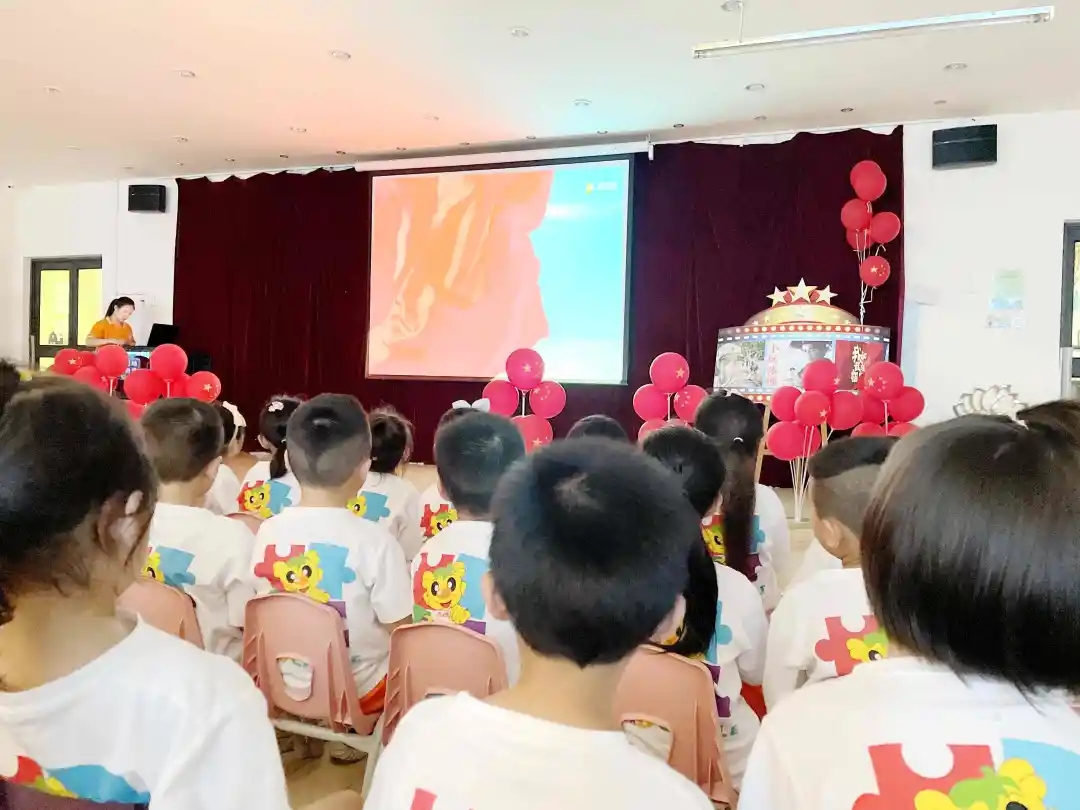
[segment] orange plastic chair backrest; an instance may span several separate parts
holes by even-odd
[[[371,734],[377,724],[378,715],[362,715],[344,634],[344,624],[341,614],[333,608],[297,594],[275,593],[251,599],[246,608],[244,642],[242,664],[264,694],[271,709],[310,720],[327,722],[333,731],[342,732],[352,729],[363,735]],[[302,695],[288,689],[279,664],[283,659],[300,662],[309,668],[310,685]]]
[[[182,590],[146,577],[140,577],[118,599],[118,606],[130,612],[136,613],[145,622],[165,632],[186,640],[202,649],[204,644],[193,601],[189,595]]]
[[[701,787],[714,802],[734,805],[736,796],[724,763],[713,681],[709,671],[703,664],[650,647],[642,647],[631,657],[616,692],[615,705],[616,716],[622,722],[641,720],[661,725],[670,730],[672,736],[669,763],[673,768]]]
[[[467,692],[477,698],[485,698],[507,688],[506,666],[501,650],[496,642],[486,636],[456,625],[433,622],[424,622],[399,628],[391,635],[389,667],[383,739],[388,744],[397,725],[412,706],[430,696]]]

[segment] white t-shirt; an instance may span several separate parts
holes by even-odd
[[[884,658],[888,651],[888,643],[871,611],[861,569],[822,570],[786,593],[771,617],[763,689],[765,699],[770,711],[783,698],[804,685],[849,674],[860,664]]]
[[[245,606],[254,594],[248,573],[255,540],[254,534],[239,521],[214,514],[206,509],[160,503],[155,508],[149,535],[150,548],[144,573],[169,585],[182,588],[193,598],[205,647],[209,651],[226,655],[239,662],[241,656]]]
[[[258,461],[246,474],[237,500],[240,511],[264,519],[280,514],[285,507],[299,505],[301,497],[301,489],[299,483],[290,471],[283,476],[274,480],[270,476],[270,461]]]
[[[206,500],[206,508],[218,515],[229,515],[239,511],[239,498],[242,488],[241,483],[232,469],[222,463],[219,467],[213,484]]]
[[[912,657],[898,657],[857,669],[851,676],[821,683],[792,695],[766,717],[744,781],[738,810],[1004,810],[1034,810],[1076,808],[1080,794],[1080,718],[1060,695],[1025,695],[1003,682],[968,676],[962,679],[943,667]]]
[[[370,472],[361,490],[349,506],[358,516],[380,525],[399,541],[407,561],[411,562],[418,552],[425,539],[420,526],[421,509],[420,504],[420,494],[412,483],[396,475]]]
[[[334,607],[344,618],[353,672],[361,697],[371,691],[386,674],[389,648],[389,634],[385,627],[408,617],[412,608],[408,569],[400,546],[385,530],[368,521],[358,519],[350,510],[343,508],[317,508],[296,506],[264,522],[258,531],[252,563],[256,593],[286,592],[303,594],[316,601]]]
[[[710,800],[694,785],[664,763],[634,749],[622,733],[587,730],[560,725],[489,705],[464,694],[429,699],[414,706],[401,722],[379,762],[365,810],[596,810],[601,807],[627,810],[713,810]],[[453,745],[432,737],[452,729]]]
[[[433,484],[424,490],[420,497],[419,522],[422,537],[428,540],[459,518],[457,512],[450,500],[441,495],[437,485]]]
[[[150,803],[155,810],[247,810],[253,807],[288,810],[284,775],[264,698],[244,671],[223,657],[213,655],[140,622],[125,640],[67,677],[25,692],[0,693],[0,778],[57,795],[72,796],[99,802]]]
[[[802,561],[799,568],[788,583],[788,590],[805,581],[820,571],[827,570],[838,570],[842,568],[842,562],[827,551],[816,538],[812,538],[804,553]]]
[[[487,617],[481,582],[490,567],[489,554],[493,525],[485,521],[460,520],[440,531],[437,536],[426,542],[412,564],[413,622],[441,621],[454,623],[492,637],[501,647],[511,684],[516,682],[520,667],[520,656],[512,623]]]
[[[785,511],[782,503],[772,488],[757,483],[755,497],[755,511],[751,530],[750,567],[755,573],[754,584],[758,587],[766,612],[773,610],[779,602],[781,591],[779,584],[779,575],[787,570],[790,554],[790,534]],[[707,546],[715,561],[724,563],[723,538],[723,522],[721,514],[715,514],[703,519],[703,530]]]

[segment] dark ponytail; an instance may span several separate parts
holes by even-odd
[[[108,306],[105,316],[107,318],[112,316],[116,310],[122,307],[127,306],[135,307],[135,301],[126,295],[112,300]]]
[[[273,450],[270,462],[270,478],[275,479],[283,477],[288,471],[286,463],[286,431],[289,418],[302,402],[297,398],[284,395],[278,395],[271,398],[264,407],[260,419],[260,433]]]
[[[685,617],[679,638],[673,644],[661,645],[666,651],[689,657],[707,654],[715,631],[717,606],[719,598],[717,576],[714,562],[704,542],[699,541],[692,544],[688,562],[688,581],[683,593],[685,604]]]
[[[763,437],[764,419],[762,411],[751,401],[738,395],[714,394],[702,403],[696,415],[696,426],[714,441],[722,452],[728,473],[723,494],[723,526],[726,564],[754,581],[756,574],[750,563],[756,496],[755,468],[759,447]]]

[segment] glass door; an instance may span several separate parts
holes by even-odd
[[[101,257],[74,258],[33,260],[31,264],[31,308],[30,329],[31,367],[42,370],[51,366],[56,353],[62,348],[81,345],[93,324],[104,316]]]

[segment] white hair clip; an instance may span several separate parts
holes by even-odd
[[[452,405],[452,409],[471,409],[487,413],[490,412],[491,406],[490,399],[482,398],[472,403],[462,400],[455,401]]]
[[[246,421],[235,405],[226,401],[222,401],[221,404],[224,408],[230,412],[233,417],[234,425],[236,427],[247,427]]]
[[[283,402],[280,400],[273,400],[268,404],[267,409],[268,412],[278,412],[283,411],[285,407]]]

